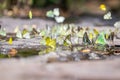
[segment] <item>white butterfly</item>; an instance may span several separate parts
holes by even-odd
[[[65,19],[63,16],[58,16],[60,17],[55,17],[56,22],[59,23],[63,23]]]
[[[23,37],[23,38],[28,39],[30,39],[30,32],[29,34],[28,32],[24,34]]]
[[[116,21],[118,22],[115,22],[114,26],[117,28],[119,28],[120,26],[120,21]]]
[[[54,18],[54,14],[52,10],[48,11],[47,10],[46,16],[49,17]]]
[[[16,36],[18,38],[22,39],[22,35],[21,31],[17,31]]]
[[[15,26],[17,27],[14,29],[14,31],[16,34],[19,30],[19,26]]]
[[[105,14],[103,18],[106,20],[112,19],[111,12],[109,12]]]
[[[44,29],[40,31],[39,35],[41,36],[45,36],[47,32],[46,33],[46,29],[45,31]]]
[[[0,32],[1,37],[2,36],[6,36],[6,29],[4,28],[2,29],[1,27]]]
[[[59,16],[60,15],[59,8],[55,8],[53,11],[53,12],[55,16]]]

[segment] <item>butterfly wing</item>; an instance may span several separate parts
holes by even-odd
[[[95,42],[96,44],[100,44],[104,45],[108,43],[107,42],[105,38],[104,33],[100,33],[98,37]]]
[[[6,30],[4,29],[0,29],[0,35],[2,36],[6,36]]]
[[[19,31],[16,33],[16,37],[21,39],[22,38],[22,34],[21,31]]]
[[[48,11],[47,10],[46,16],[49,17],[53,18],[54,16],[54,14],[52,10]]]
[[[83,44],[87,45],[92,43],[91,42],[88,36],[87,32],[85,32],[83,36]]]
[[[60,17],[55,17],[56,22],[59,23],[63,23],[65,19],[63,16],[58,16]]]
[[[24,34],[23,37],[23,38],[28,39],[32,38],[30,36],[30,32],[29,34],[28,32]]]
[[[55,8],[53,11],[53,13],[55,16],[59,16],[60,15],[59,8]]]
[[[32,11],[29,11],[29,18],[32,19]]]
[[[106,20],[112,19],[111,14],[111,12],[107,12],[109,13],[105,14],[103,18]]]

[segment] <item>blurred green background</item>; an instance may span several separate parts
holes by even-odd
[[[108,10],[112,11],[114,13],[119,15],[120,13],[120,0],[0,0],[0,11],[1,15],[10,16],[18,16],[22,17],[27,16],[28,11],[31,10],[32,10],[33,14],[33,16],[39,16],[44,17],[46,11],[57,7],[60,8],[62,15],[67,16],[65,17],[72,15],[80,15],[85,13],[92,14],[102,14],[106,13],[104,12],[99,9],[99,5],[103,3],[107,6]]]

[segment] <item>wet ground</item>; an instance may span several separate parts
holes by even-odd
[[[120,79],[119,75],[120,69],[118,68],[120,64],[119,65],[120,60],[118,56],[115,55],[111,57],[112,56],[102,56],[103,60],[95,60],[89,61],[87,59],[84,61],[79,60],[76,56],[77,56],[80,58],[84,55],[82,55],[79,53],[74,54],[68,51],[65,51],[61,52],[50,52],[50,53],[43,56],[36,56],[25,58],[1,59],[0,61],[1,67],[0,67],[2,76],[0,76],[1,79],[10,80],[17,80],[15,79],[22,80],[27,80],[31,79],[33,80],[46,79],[56,80],[67,79],[77,80],[80,79],[104,79]],[[36,24],[38,28],[43,28],[47,25],[52,25],[56,22],[44,19],[34,18],[32,20],[26,19],[10,18],[2,17],[4,18],[0,18],[1,25],[6,28],[7,32],[13,32],[13,31],[16,26],[20,26],[21,31],[22,30],[24,25],[31,25]],[[90,17],[84,17],[85,16],[82,17],[76,21],[75,20],[76,25],[83,26],[90,26],[91,28],[95,28],[94,27],[100,30],[107,29],[109,28],[114,30],[113,23],[118,20],[117,18],[113,19],[116,21],[105,21],[101,19],[103,18],[97,19],[97,17],[92,18]],[[19,39],[15,41],[14,40],[12,45],[10,45],[6,42],[0,42],[1,46],[1,49],[22,48],[26,48],[26,47],[30,49],[35,48],[37,49],[40,45],[39,44],[39,36],[38,38],[26,39]],[[97,55],[93,53],[92,55],[86,54],[85,56],[92,58],[92,57],[89,56],[94,56],[98,59],[102,55]],[[72,61],[72,59],[76,60],[77,62],[67,62],[70,61],[66,59],[70,59]],[[55,53],[63,53],[61,58]],[[58,61],[62,61],[63,59],[63,63],[56,63],[56,58]],[[46,64],[46,62],[51,62],[53,61],[55,63]],[[116,40],[116,44],[119,44],[119,40]],[[104,60],[104,57],[110,57],[106,60]],[[71,57],[70,55],[69,57],[69,53],[73,56]],[[69,58],[66,58],[66,54],[67,56]],[[7,71],[7,75],[6,73]]]

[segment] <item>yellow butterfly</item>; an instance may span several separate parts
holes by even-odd
[[[10,36],[8,43],[11,45],[13,42],[12,36],[11,38]]]
[[[23,29],[22,34],[23,35],[27,33],[29,31],[27,29]]]
[[[93,31],[95,35],[95,37],[98,36],[99,32],[97,29],[93,29]]]
[[[101,4],[100,7],[100,8],[102,11],[106,11],[107,9],[106,10],[106,5],[105,4]]]
[[[29,18],[32,19],[32,11],[30,9],[29,14]]]
[[[47,37],[45,38],[46,46],[49,46],[53,49],[57,48],[56,47],[56,39],[52,39],[49,37]]]
[[[90,40],[94,39],[93,38],[93,33],[89,33],[89,35],[88,35]]]

